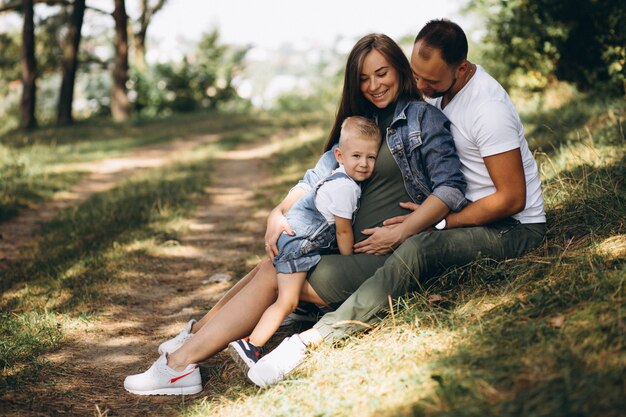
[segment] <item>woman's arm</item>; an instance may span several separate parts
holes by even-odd
[[[265,242],[265,250],[271,261],[278,254],[277,241],[280,235],[283,231],[291,235],[294,233],[286,219],[285,215],[293,205],[303,196],[308,192],[299,187],[294,187],[288,194],[270,213],[267,219],[266,231],[264,240]]]
[[[354,238],[351,219],[348,219],[339,217],[335,217],[336,235],[337,242],[339,250],[342,255],[348,255],[352,254],[353,250]]]
[[[314,168],[307,170],[302,180],[299,181],[297,185],[292,188],[287,195],[270,213],[267,220],[267,224],[265,236],[265,250],[271,261],[279,253],[276,244],[280,234],[284,231],[293,236],[293,233],[285,217],[285,215],[293,205],[297,201],[311,189],[317,182],[330,174],[333,169],[337,168],[338,164],[334,155],[334,148],[322,155]]]
[[[431,195],[420,205],[415,205],[415,209],[411,214],[406,216],[403,221],[392,225],[363,230],[362,233],[370,237],[354,245],[355,252],[379,255],[382,255],[390,252],[401,244],[412,235],[419,233],[441,220],[449,211],[448,206],[436,196]]]
[[[458,211],[468,203],[465,197],[466,181],[461,171],[461,164],[450,128],[450,122],[442,112],[433,106],[427,105],[420,117],[422,144],[417,151],[422,163],[422,172],[432,193],[445,203],[453,211]]]

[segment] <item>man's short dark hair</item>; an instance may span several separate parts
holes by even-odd
[[[467,58],[468,46],[466,35],[460,26],[453,22],[447,19],[436,19],[428,22],[420,31],[415,39],[415,43],[421,40],[426,44],[431,47],[439,50],[444,61],[449,65],[457,65]]]

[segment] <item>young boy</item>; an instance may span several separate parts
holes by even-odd
[[[373,120],[359,116],[353,116],[345,119],[342,124],[339,142],[334,151],[336,159],[340,166],[327,177],[319,182],[309,193],[296,202],[286,215],[288,222],[295,234],[293,236],[283,233],[278,240],[277,245],[279,253],[274,259],[278,283],[278,298],[264,313],[250,336],[230,343],[229,348],[230,354],[238,365],[246,370],[260,359],[260,349],[276,331],[282,322],[298,305],[299,295],[307,274],[320,260],[320,251],[330,248],[335,242],[342,256],[351,254],[354,241],[352,226],[353,215],[357,208],[361,192],[359,183],[369,178],[372,174],[380,143],[380,132]]]

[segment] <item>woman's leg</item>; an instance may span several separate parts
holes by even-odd
[[[168,365],[176,371],[181,371],[189,364],[203,361],[221,351],[232,341],[248,336],[254,328],[265,311],[277,298],[277,289],[276,272],[271,262],[262,262],[253,276],[247,277],[248,282],[241,286],[238,291],[206,320],[203,326],[199,328],[192,338],[187,341],[181,348],[168,355]]]
[[[265,260],[260,262],[257,266],[241,279],[230,289],[227,292],[203,317],[194,324],[191,330],[191,333],[195,333],[207,323],[211,318],[252,280],[260,269],[263,264],[271,264],[269,260]]]
[[[291,274],[286,274],[280,273],[277,275],[278,289],[278,295],[277,299],[263,314],[251,335],[250,334],[249,342],[258,347],[262,347],[271,338],[287,315],[291,313],[297,306],[301,289],[306,278],[306,272],[299,272]]]
[[[235,284],[203,317],[194,324],[191,330],[192,333],[196,333],[203,326],[227,303],[243,288],[253,279],[261,267],[265,264],[271,265],[270,260],[263,260],[252,270]],[[326,306],[328,304],[323,300],[320,297],[309,283],[306,280],[302,286],[299,300],[307,302],[314,303],[318,305]]]

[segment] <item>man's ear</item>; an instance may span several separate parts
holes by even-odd
[[[467,60],[468,59],[465,59],[458,65],[457,70],[463,73],[467,72],[469,69],[469,64]]]
[[[343,154],[340,148],[338,146],[334,151],[335,157],[338,163],[343,164]]]

